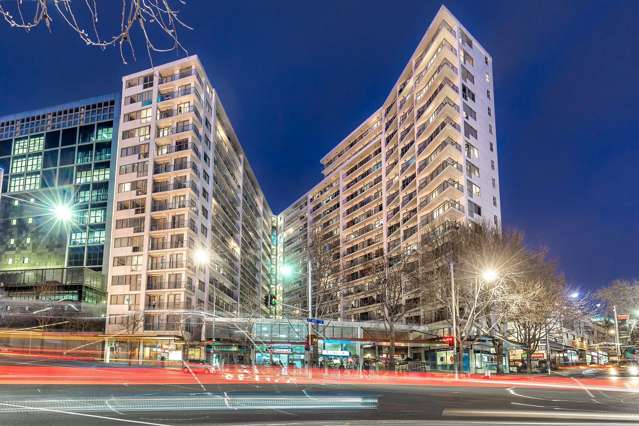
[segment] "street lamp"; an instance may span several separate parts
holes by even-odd
[[[196,249],[193,254],[193,259],[197,266],[198,265],[203,265],[209,262],[209,254],[207,250],[202,248],[199,249]]]
[[[280,274],[285,278],[290,278],[293,274],[293,269],[291,265],[285,264],[280,267]]]
[[[498,278],[498,272],[494,269],[490,268],[482,271],[481,276],[483,280],[487,283],[491,283],[495,282]]]
[[[71,220],[73,215],[73,212],[71,207],[65,204],[60,203],[53,206],[52,212],[56,220],[65,223]]]
[[[580,293],[577,291],[572,292],[569,296],[572,299],[577,299],[579,297]]]

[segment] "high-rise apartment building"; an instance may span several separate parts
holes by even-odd
[[[452,222],[474,222],[499,226],[501,221],[493,84],[492,58],[470,33],[446,8],[441,7],[384,103],[321,160],[323,167],[323,180],[279,215],[281,252],[281,264],[291,265],[298,271],[292,278],[280,277],[283,294],[284,309],[290,315],[303,314],[306,307],[306,251],[310,240],[317,239],[333,250],[332,268],[339,284],[339,296],[330,311],[334,317],[352,320],[377,320],[375,296],[367,288],[367,278],[371,272],[371,261],[385,254],[391,254],[416,246],[424,235]],[[405,317],[406,322],[425,323],[435,321],[436,310],[428,311],[422,303],[415,303],[416,308]],[[420,297],[417,293],[404,296],[409,300]]]
[[[219,316],[258,317],[268,315],[269,309],[260,300],[271,291],[272,213],[219,99],[196,55],[123,77],[119,141],[113,210],[113,224],[108,283],[109,294],[107,332],[155,335],[182,335],[186,332],[198,338],[207,334],[201,330],[202,318],[197,311]]]
[[[0,286],[10,299],[104,303],[107,289],[102,275],[106,272],[109,235],[113,169],[111,155],[116,146],[113,135],[116,130],[119,101],[116,95],[108,95],[4,117],[0,117],[0,167],[3,171],[0,218]]]

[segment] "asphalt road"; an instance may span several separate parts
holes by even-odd
[[[465,424],[476,421],[480,424],[494,424],[505,421],[509,424],[529,424],[533,422],[570,422],[574,424],[639,421],[639,394],[627,392],[582,391],[516,388],[481,388],[341,385],[337,386],[281,385],[208,385],[205,392],[198,384],[189,385],[101,386],[67,385],[5,385],[0,388],[0,425],[84,425],[129,424],[166,425],[242,424],[252,423],[273,425],[290,424],[358,424],[352,422],[395,424]]]
[[[212,384],[197,380],[187,384],[132,385],[123,383],[118,385],[80,384],[0,384],[0,425],[122,425],[167,425],[254,424],[274,426],[295,425],[313,426],[318,425],[460,425],[477,424],[492,425],[587,424],[620,424],[639,423],[639,395],[636,378],[620,378],[616,389],[595,389],[584,386],[578,377],[566,379],[575,383],[572,389],[549,386],[536,386],[526,383],[499,386],[467,385],[452,382],[435,385],[375,384],[333,384],[329,383],[293,384],[278,383]],[[82,366],[89,371],[94,367],[85,363],[39,359],[0,357],[0,363],[11,371],[32,366]]]

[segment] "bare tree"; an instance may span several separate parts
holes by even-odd
[[[378,305],[378,310],[389,338],[388,366],[392,369],[394,367],[396,347],[396,324],[400,323],[409,307],[406,302],[405,294],[412,289],[417,281],[417,255],[412,251],[404,251],[394,255],[383,255],[372,261],[372,273],[368,281],[368,288]]]
[[[322,236],[317,228],[311,232],[307,248],[307,254],[311,271],[312,299],[312,310],[309,314],[310,317],[318,318],[333,317],[338,315],[337,307],[338,301],[339,255],[339,247]]]
[[[606,287],[601,289],[595,293],[595,298],[602,302],[609,311],[612,311],[613,307],[616,307],[618,313],[631,313],[639,307],[639,280],[616,280]]]
[[[141,35],[150,59],[152,52],[186,51],[178,38],[178,28],[192,29],[180,19],[178,11],[172,3],[185,4],[184,0],[123,0],[119,3],[121,8],[119,28],[110,36],[102,36],[99,8],[96,0],[75,1],[69,0],[15,0],[15,6],[10,8],[7,1],[0,1],[0,15],[11,27],[29,31],[43,25],[51,32],[54,18],[57,17],[75,32],[86,45],[103,49],[118,46],[123,63],[126,63],[125,52],[127,48],[135,60],[133,32],[137,30]],[[157,36],[156,33],[168,40],[167,47],[159,47],[152,34]],[[118,2],[105,2],[110,7]]]
[[[463,360],[464,346],[479,334],[495,336],[504,330],[508,310],[503,308],[512,306],[519,298],[517,294],[509,292],[507,283],[518,275],[526,264],[527,252],[522,242],[524,237],[517,233],[503,233],[493,227],[485,226],[453,224],[444,228],[434,229],[426,233],[421,250],[420,279],[422,290],[422,299],[430,302],[437,307],[445,307],[448,319],[455,315],[458,354],[455,361],[460,364]],[[496,275],[489,280],[484,273],[490,269]],[[503,352],[503,342],[497,338],[496,347]],[[498,354],[498,365],[501,365],[502,354]],[[453,299],[452,285],[453,279],[455,291]]]

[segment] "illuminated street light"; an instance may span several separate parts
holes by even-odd
[[[62,222],[67,222],[71,220],[73,213],[71,207],[65,204],[56,204],[52,210],[54,217],[58,220]]]
[[[577,291],[574,292],[569,295],[569,296],[571,299],[575,299],[579,297],[580,293]]]
[[[293,269],[292,266],[288,265],[285,264],[280,267],[280,271],[281,275],[285,278],[287,278],[291,277],[293,273]]]
[[[487,269],[483,271],[482,272],[481,276],[484,281],[488,283],[491,283],[497,280],[498,276],[498,275],[497,271],[491,268],[492,269]]]
[[[203,249],[199,248],[201,249],[196,249],[193,255],[193,259],[196,264],[199,265],[203,265],[209,262],[209,254],[207,250]]]

